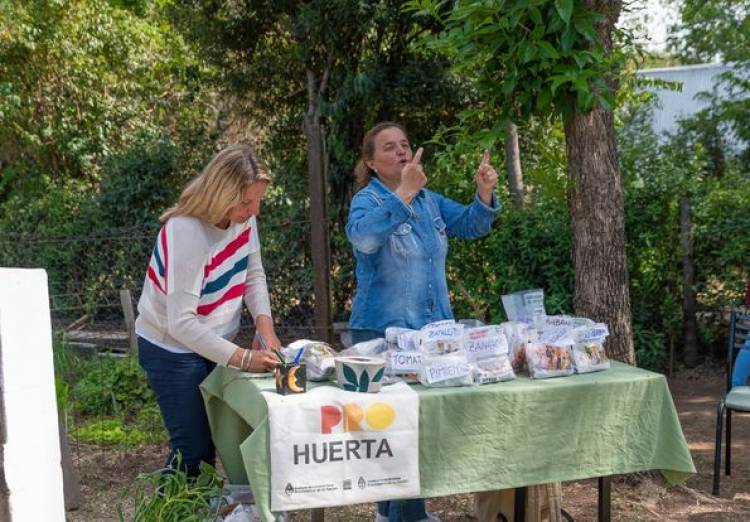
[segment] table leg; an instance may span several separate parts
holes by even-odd
[[[525,522],[525,514],[527,494],[527,487],[520,487],[515,489],[514,508],[514,522]]]
[[[598,478],[598,522],[610,522],[611,518],[611,477],[607,476]]]
[[[311,510],[311,522],[324,522],[325,518],[325,509],[323,508],[316,508]]]

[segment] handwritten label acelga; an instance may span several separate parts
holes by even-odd
[[[419,352],[410,351],[402,352],[390,352],[390,370],[393,372],[398,372],[417,373],[421,367],[422,361],[422,354]]]
[[[472,369],[464,357],[455,357],[445,356],[443,357],[437,357],[432,359],[426,363],[422,370],[426,380],[430,384],[432,384],[451,379],[464,377],[470,375]]]

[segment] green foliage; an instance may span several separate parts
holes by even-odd
[[[118,358],[103,357],[92,361],[73,389],[78,411],[84,415],[113,415],[117,414],[132,417],[147,404],[154,402],[153,394],[149,387],[144,373],[134,358],[130,357]]]
[[[679,22],[670,27],[669,49],[687,63],[738,62],[747,61],[750,53],[750,14],[745,0],[681,0],[679,7]]]
[[[113,156],[104,164],[100,189],[96,199],[97,210],[102,218],[107,217],[107,227],[138,227],[156,224],[159,214],[175,202],[180,187],[185,180],[177,173],[177,156],[178,152],[173,144],[163,138],[153,141],[146,138],[121,154]]]
[[[212,508],[212,499],[221,498],[223,480],[210,465],[202,462],[200,468],[200,475],[194,479],[188,478],[184,472],[175,470],[162,470],[152,473],[139,475],[130,494],[134,507],[132,518],[125,518],[122,505],[118,506],[119,521],[146,522],[158,521],[165,522],[202,522],[216,519],[220,505],[217,501]],[[179,470],[179,459],[177,466]]]
[[[666,140],[659,140],[650,129],[650,108],[642,105],[623,111],[619,150],[626,194],[626,221],[628,265],[631,283],[631,305],[639,364],[645,360],[654,368],[665,361],[666,347],[671,343],[679,350],[682,331],[682,311],[683,293],[679,206],[681,198],[689,198],[693,211],[694,264],[696,268],[695,281],[699,310],[699,325],[702,340],[709,345],[723,342],[725,331],[721,310],[741,302],[744,284],[750,277],[746,260],[750,253],[746,235],[750,222],[750,179],[739,162],[727,162],[722,177],[716,177],[712,166],[713,157],[700,140],[690,139],[690,129]]]
[[[637,367],[659,372],[663,371],[667,363],[667,337],[664,332],[655,330],[647,330],[641,329],[639,323],[634,323],[634,338],[636,361]]]
[[[495,323],[506,320],[500,299],[501,295],[511,292],[531,288],[543,288],[545,292],[545,305],[548,314],[570,313],[572,309],[573,272],[570,256],[570,241],[569,220],[566,207],[557,200],[540,199],[535,206],[527,209],[518,209],[509,204],[505,205],[492,233],[479,241],[469,242],[452,239],[447,263],[449,286],[452,290],[452,302],[456,316],[477,318],[487,322]]]
[[[573,280],[569,221],[566,204],[553,187],[540,184],[536,193],[535,204],[529,208],[519,209],[510,204],[506,184],[500,186],[503,208],[491,233],[478,241],[450,240],[447,267],[448,284],[454,313],[457,317],[481,319],[486,322],[497,322],[505,320],[500,298],[503,294],[529,288],[544,288],[547,313],[571,313]],[[436,141],[441,144],[441,149],[425,167],[429,173],[429,188],[461,202],[469,202],[476,190],[473,178],[481,157],[483,133],[438,135]],[[559,150],[548,142],[545,146],[536,148],[527,156],[531,170],[542,169],[556,163]],[[527,129],[529,138],[540,129]]]
[[[58,296],[51,306],[58,311],[64,311],[80,306],[78,298],[82,298],[85,309],[90,313],[109,296],[116,296],[116,290],[124,286],[133,289],[140,287],[159,223],[158,217],[176,198],[176,186],[187,177],[180,172],[184,165],[178,160],[179,150],[168,141],[138,141],[130,148],[111,157],[103,166],[101,188],[96,192],[81,181],[44,179],[44,188],[37,191],[14,192],[0,209],[0,243],[9,247],[0,249],[0,264],[4,266],[43,267],[47,270],[52,294]]]
[[[628,34],[620,33],[622,44],[611,51],[603,47],[595,26],[610,13],[598,13],[587,9],[581,0],[539,0],[508,3],[501,0],[485,2],[461,1],[453,3],[453,8],[447,13],[443,2],[435,0],[414,0],[406,3],[408,9],[434,17],[444,28],[427,43],[430,47],[440,50],[455,59],[455,71],[477,78],[477,88],[484,96],[488,107],[496,106],[506,118],[525,119],[533,114],[544,115],[556,112],[566,116],[577,110],[587,112],[597,105],[613,111],[615,103],[615,82],[628,58],[627,49]]]
[[[0,201],[13,191],[34,191],[48,184],[43,177],[48,176],[55,185],[77,178],[89,183],[96,180],[102,163],[111,154],[133,143],[135,137],[144,131],[155,132],[166,129],[175,135],[188,130],[195,135],[204,134],[211,116],[202,84],[209,75],[194,58],[189,49],[156,9],[147,9],[140,18],[137,10],[127,10],[105,0],[89,0],[73,2],[21,1],[2,2],[0,9],[0,164],[2,174]]]
[[[686,123],[685,131],[695,135],[712,154],[715,172],[723,169],[723,155],[731,155],[724,138],[731,135],[730,129],[741,141],[741,150],[736,151],[746,165],[750,156],[750,122],[747,117],[750,111],[750,13],[745,0],[686,0],[680,3],[680,22],[670,27],[669,49],[685,63],[711,63],[719,62],[731,64],[733,70],[723,74],[712,91],[703,93],[703,99],[709,107]]]
[[[126,430],[121,422],[117,419],[106,419],[102,420],[95,420],[88,424],[76,428],[75,435],[80,442],[93,444],[127,446],[135,446],[143,443],[149,441],[148,434],[137,430]]]

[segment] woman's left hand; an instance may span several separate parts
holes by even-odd
[[[253,340],[251,349],[258,350],[264,349],[260,342],[258,337],[261,336],[266,346],[264,347],[271,350],[280,348],[282,345],[274,330],[273,321],[269,316],[261,315],[255,319],[256,327],[256,335]]]
[[[476,172],[475,179],[477,186],[477,191],[481,200],[487,205],[491,205],[494,189],[498,182],[498,176],[495,170],[490,163],[490,156],[488,150],[485,149],[483,158]]]

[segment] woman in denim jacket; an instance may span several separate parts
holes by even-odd
[[[346,231],[356,259],[356,288],[349,325],[354,343],[384,336],[385,328],[393,326],[417,329],[431,322],[453,318],[446,281],[445,268],[449,236],[474,240],[487,234],[500,207],[494,191],[498,177],[491,165],[486,150],[475,176],[477,191],[471,204],[464,205],[424,188],[428,180],[421,167],[421,148],[413,155],[405,130],[397,123],[383,121],[368,131],[363,140],[362,155],[355,171],[360,190],[353,198]],[[425,511],[424,499],[378,503],[377,522],[412,522],[436,519]]]

